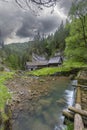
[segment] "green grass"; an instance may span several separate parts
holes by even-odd
[[[74,130],[74,124],[72,123],[68,123],[66,128],[64,129],[67,130]]]
[[[67,72],[71,70],[71,68],[69,67],[48,67],[44,68],[41,69],[37,70],[36,70],[29,72],[26,73],[29,74],[37,76],[42,76],[51,75],[58,72]]]
[[[7,87],[4,85],[5,81],[12,78],[14,74],[14,72],[0,72],[0,110],[3,114],[4,112],[4,108],[7,100],[11,98],[11,95],[8,91]]]

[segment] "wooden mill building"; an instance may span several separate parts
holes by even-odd
[[[46,58],[42,56],[39,56],[33,53],[32,56],[32,62],[26,62],[26,69],[30,70],[34,70],[39,69],[45,67],[53,66],[53,67],[61,65],[63,63],[63,59],[62,56],[58,55],[60,54],[55,54],[55,56],[50,58],[49,60],[46,60]]]

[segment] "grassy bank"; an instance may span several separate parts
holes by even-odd
[[[71,70],[71,68],[67,67],[48,67],[44,68],[41,69],[37,70],[36,70],[29,72],[26,73],[29,74],[37,76],[41,76],[52,75],[58,72],[67,72]]]
[[[64,63],[63,66],[57,67],[48,67],[37,70],[32,71],[28,72],[25,72],[28,74],[38,76],[43,76],[52,75],[56,73],[66,73],[71,71],[75,69],[81,69],[79,68],[83,69],[81,68],[87,68],[87,65],[82,63],[75,62],[71,63],[73,62],[66,62],[68,63]]]
[[[2,71],[4,72],[0,72],[0,110],[3,114],[4,112],[4,108],[7,100],[11,98],[11,95],[8,90],[6,86],[4,85],[6,80],[11,79],[13,77],[14,73],[15,72],[6,72]]]

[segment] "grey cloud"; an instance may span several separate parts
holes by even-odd
[[[36,34],[35,30],[39,30],[41,34],[42,33],[48,34],[55,31],[59,24],[61,20],[60,16],[58,16],[58,15],[54,13],[53,14],[47,13],[49,14],[44,14],[44,10],[40,16],[36,16],[31,13],[31,11],[25,11],[21,9],[15,4],[14,4],[13,0],[10,0],[11,2],[12,3],[0,2],[0,29],[2,32],[2,38],[4,39],[9,38],[13,38],[14,36],[14,35],[19,37],[22,38],[26,38],[30,37],[30,38],[34,36]],[[63,12],[65,12],[66,15],[69,9],[72,1],[73,0],[63,0],[63,1],[60,5],[61,8],[62,6]]]
[[[34,30],[39,30],[41,34],[42,33],[46,33],[47,34],[51,32],[55,32],[53,31],[58,27],[58,23],[60,23],[60,19],[59,21],[57,16],[53,16],[50,14],[51,15],[47,17],[46,15],[43,19],[42,16],[39,18],[31,16],[28,17],[28,16],[23,19],[23,23],[21,27],[17,32],[16,35],[20,36],[21,37],[30,37],[28,36],[33,37],[35,34]]]
[[[24,13],[22,22],[22,26],[17,30],[16,35],[20,37],[31,37],[34,35],[33,32],[34,34],[33,30],[37,27],[35,26],[39,23],[37,23],[37,19],[36,16],[34,16],[28,12],[29,13]]]
[[[31,29],[27,29],[24,25],[22,28],[17,31],[16,35],[20,37],[26,37],[24,38],[28,37],[32,37],[33,35],[32,30]]]
[[[57,17],[59,16],[56,16],[50,15],[50,16],[40,19],[41,26],[39,27],[39,31],[40,30],[45,33],[48,33],[53,32],[57,29],[55,28],[58,28],[58,26],[61,20],[61,19]]]
[[[60,8],[62,8],[65,14],[68,14],[70,8],[72,3],[74,0],[61,0],[60,4]]]
[[[7,37],[11,36],[11,35],[16,29],[20,22],[20,16],[19,18],[20,14],[20,10],[17,14],[17,9],[14,7],[10,5],[12,4],[7,4],[3,3],[5,4],[0,5],[0,31],[1,29],[3,39],[7,38]],[[18,15],[19,12],[19,17]]]

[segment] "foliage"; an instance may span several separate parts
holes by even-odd
[[[37,39],[34,40],[33,49],[32,51],[40,55],[41,54],[46,54],[47,58],[48,58],[53,55],[54,55],[56,51],[64,51],[65,47],[65,40],[66,38],[69,34],[69,26],[64,26],[63,22],[63,20],[54,34],[48,35],[48,37],[44,37],[44,33],[43,36],[40,36],[40,32],[39,34],[38,32]],[[68,21],[65,22],[68,23]]]
[[[0,67],[0,71],[4,71],[4,68],[1,64]]]
[[[70,60],[66,60],[63,65],[67,67],[68,69],[68,67],[71,68],[83,68],[87,67],[87,64],[86,64],[82,62],[78,62],[73,60],[74,61]]]
[[[5,64],[9,67],[15,69],[23,69],[25,61],[28,59],[30,59],[30,55],[28,54],[30,53],[32,44],[28,42],[29,43],[21,43],[23,44],[18,43],[7,45],[4,46],[4,48],[0,50],[0,56],[2,59],[4,63]],[[27,52],[27,48],[29,53],[26,53]],[[30,49],[28,49],[29,47]]]
[[[80,18],[87,15],[87,0],[78,0],[74,2],[73,1],[69,14],[70,15],[71,19],[74,18]]]
[[[64,51],[65,47],[65,40],[66,38],[69,34],[69,27],[67,26],[66,25],[68,25],[68,21],[66,19],[66,24],[65,25],[64,27],[63,20],[61,23],[57,31],[55,32],[54,37],[54,43],[56,44],[55,48],[59,48],[61,50],[59,51]]]
[[[87,6],[85,6],[84,7],[84,2],[86,2],[85,4],[87,4],[87,2],[85,0],[83,1],[82,0],[78,2],[77,1],[76,5],[74,4],[71,9],[70,12],[71,14],[70,15],[74,17],[71,17],[71,21],[69,27],[70,25],[70,33],[68,37],[66,39],[66,43],[65,54],[68,61],[69,62],[73,62],[71,63],[76,62],[86,64],[87,62],[87,12],[86,10]],[[75,11],[74,9],[75,7]],[[84,12],[86,13],[83,13]]]

